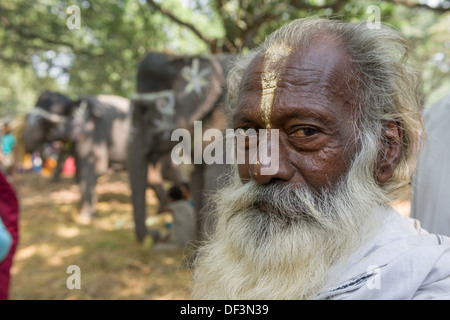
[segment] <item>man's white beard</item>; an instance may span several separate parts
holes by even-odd
[[[321,192],[320,197],[307,189],[294,186],[282,187],[276,184],[260,185],[251,181],[243,185],[235,171],[231,176],[229,183],[215,195],[213,203],[215,209],[212,215],[215,227],[209,239],[197,250],[194,263],[192,299],[312,299],[326,283],[329,268],[344,262],[352,253],[368,240],[380,224],[380,220],[372,212],[374,207],[386,204],[386,198],[367,168],[361,153],[354,163],[345,179],[334,187],[333,191]],[[263,202],[266,211],[258,209]]]

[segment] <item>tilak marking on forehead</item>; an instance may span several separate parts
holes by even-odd
[[[291,48],[282,43],[271,45],[266,51],[264,58],[264,71],[261,77],[262,92],[260,110],[262,119],[265,124],[267,129],[271,128],[270,120],[273,106],[274,95],[280,75],[280,73],[286,62],[286,58],[291,52]]]

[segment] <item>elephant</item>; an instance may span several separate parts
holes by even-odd
[[[227,71],[234,56],[230,54],[216,54],[209,56],[178,56],[157,52],[148,52],[139,62],[137,68],[137,91],[131,98],[133,102],[132,121],[129,150],[129,175],[132,197],[135,232],[137,241],[142,243],[150,233],[145,224],[146,214],[145,195],[148,164],[156,164],[163,159],[169,163],[171,167],[176,167],[171,159],[172,149],[179,143],[172,140],[172,133],[175,129],[183,128],[193,136],[195,121],[201,121],[203,132],[209,128],[214,128],[224,131],[228,125],[224,103],[226,91],[226,81]],[[207,164],[203,162],[193,161],[192,171],[188,179],[190,185],[196,212],[197,228],[196,239],[201,239],[207,227],[204,213],[207,203],[208,193],[214,191],[218,186],[218,177],[227,172],[228,165],[219,163]],[[206,146],[202,141],[202,149]]]
[[[120,170],[126,170],[127,158],[128,133],[130,126],[130,101],[126,98],[114,95],[83,95],[76,101],[72,117],[66,124],[66,132],[69,140],[73,142],[74,153],[76,157],[77,170],[81,195],[81,207],[80,216],[81,222],[89,222],[96,214],[96,207],[97,199],[95,189],[98,177],[107,173],[109,169]]]
[[[130,123],[130,100],[121,96],[109,95],[81,95],[78,100],[73,100],[57,92],[44,91],[39,97],[35,108],[27,115],[22,137],[25,151],[30,153],[38,150],[45,142],[64,141],[72,145],[70,152],[75,157],[77,181],[80,187],[81,199],[79,218],[80,222],[88,222],[95,216],[96,196],[95,189],[97,178],[107,172],[109,168],[125,169],[127,162],[127,153],[128,135]],[[59,165],[63,161],[58,161]]]
[[[68,155],[74,156],[76,163],[76,180],[79,185],[81,194],[81,200],[79,222],[89,222],[96,214],[95,208],[97,200],[95,188],[98,177],[106,173],[109,169],[120,170],[127,170],[127,152],[130,127],[130,100],[121,96],[111,95],[82,95],[75,101],[60,93],[48,91],[44,91],[39,97],[35,107],[27,115],[22,137],[26,152],[31,153],[40,149],[46,143],[57,141],[64,141],[70,148],[63,148],[59,158],[57,167],[62,168],[62,163]],[[171,179],[171,174],[178,171],[164,165],[155,170],[148,170],[148,185],[158,191],[163,189],[164,179]]]
[[[64,140],[63,134],[60,130],[62,125],[67,122],[73,110],[74,102],[71,98],[63,94],[46,90],[40,94],[34,108],[26,114],[24,127],[21,136],[24,152],[29,153],[39,152],[42,158],[46,156],[43,150],[46,143],[50,143],[59,140]],[[66,147],[59,148],[57,158],[57,165],[53,174],[53,180],[55,181],[59,179],[65,159],[71,154],[71,149]]]

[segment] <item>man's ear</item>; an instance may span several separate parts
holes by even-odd
[[[398,164],[400,160],[402,149],[402,130],[400,122],[391,121],[385,123],[383,131],[383,138],[377,159],[376,172],[376,177],[379,182],[383,183],[389,180]]]

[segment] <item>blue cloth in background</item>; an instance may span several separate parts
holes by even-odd
[[[12,238],[10,234],[6,228],[1,218],[0,219],[0,262],[4,261],[3,260],[7,255],[10,249],[12,242]]]

